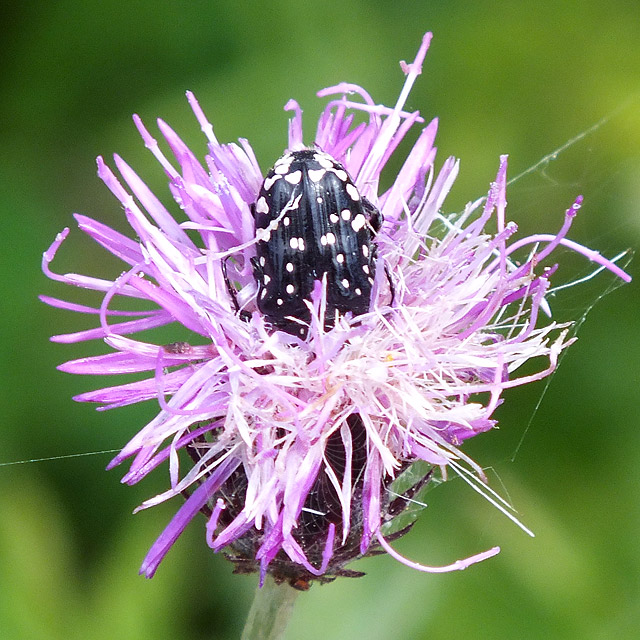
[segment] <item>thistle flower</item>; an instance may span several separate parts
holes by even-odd
[[[121,203],[137,241],[83,215],[75,215],[79,228],[128,267],[112,281],[74,274],[56,275],[49,266],[69,230],[61,232],[44,256],[43,269],[49,278],[100,293],[102,301],[96,309],[44,296],[47,304],[98,317],[95,329],[52,338],[65,343],[102,339],[113,350],[105,355],[69,361],[60,370],[86,375],[147,373],[142,380],[81,394],[75,400],[100,403],[105,410],[155,399],[160,413],[131,439],[108,467],[133,459],[122,481],[132,485],[167,461],[171,487],[138,507],[143,510],[181,494],[188,497],[146,556],[140,571],[149,577],[198,511],[206,514],[206,541],[214,551],[224,551],[241,572],[259,571],[303,589],[312,581],[359,574],[344,567],[353,559],[384,550],[408,565],[427,572],[460,569],[498,552],[496,548],[444,567],[426,567],[399,556],[388,543],[408,529],[394,526],[397,517],[432,476],[426,471],[394,493],[390,488],[396,479],[421,460],[429,469],[453,470],[500,505],[487,487],[481,467],[459,449],[462,442],[495,426],[493,413],[506,389],[545,378],[555,369],[560,352],[570,344],[569,326],[541,318],[550,313],[545,296],[557,266],[544,266],[547,257],[562,244],[628,281],[628,276],[612,262],[566,238],[581,203],[581,196],[568,208],[559,232],[515,239],[516,225],[505,218],[507,157],[503,156],[487,197],[468,204],[461,215],[446,217],[440,211],[458,172],[458,161],[450,157],[435,171],[436,119],[423,128],[390,188],[379,194],[380,173],[408,130],[423,121],[418,112],[404,111],[407,96],[420,71],[432,35],[427,33],[412,64],[400,63],[407,78],[395,108],[377,105],[363,88],[345,83],[319,91],[319,97],[332,97],[321,115],[311,146],[343,165],[361,195],[382,213],[383,223],[374,240],[378,255],[368,311],[356,317],[346,312],[327,327],[327,278],[317,280],[307,304],[309,311],[301,336],[277,330],[258,310],[253,262],[257,242],[252,209],[264,179],[249,142],[221,145],[192,93],[186,95],[209,146],[203,164],[163,120],[157,124],[177,163],[176,169],[137,116],[133,119],[145,143],[167,175],[172,196],[183,212],[180,223],[120,156],[114,158],[122,180],[98,157],[98,175]],[[176,323],[194,334],[191,341],[159,345],[136,334]],[[284,107],[290,112],[288,151],[304,150],[301,109],[293,99]],[[116,304],[130,298],[149,305],[142,311],[122,310]],[[519,375],[520,366],[533,359],[544,362],[535,374]]]

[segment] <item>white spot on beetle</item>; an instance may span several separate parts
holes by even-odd
[[[369,274],[370,272],[369,266],[366,264],[365,263],[362,267],[363,271],[365,274]]]
[[[323,202],[323,198],[320,196],[319,195],[316,199],[316,202],[320,204],[321,203]]]
[[[289,273],[293,272],[294,268],[294,267],[293,263],[289,262],[286,265],[286,269]]]
[[[264,182],[263,187],[265,191],[269,191],[275,182],[281,178],[281,176],[277,174],[274,174],[274,175],[266,178]]]
[[[357,201],[360,200],[360,195],[357,189],[354,184],[348,183],[344,186],[347,192],[353,201]]]
[[[341,215],[342,219],[346,221],[350,219],[351,215],[351,211],[350,210],[345,208],[341,211]]]
[[[335,244],[336,240],[336,236],[333,233],[329,232],[326,235],[326,241],[328,245],[332,245]]]
[[[337,214],[333,213],[331,213],[329,217],[330,217],[330,222],[334,224],[337,224],[339,221],[339,217]]]
[[[255,209],[257,213],[260,213],[265,214],[269,212],[269,207],[267,202],[265,198],[261,196],[256,203]]]
[[[277,174],[281,175],[281,176],[286,174],[289,172],[290,164],[291,163],[287,163],[287,164],[276,165],[274,168],[274,172]]]
[[[304,251],[305,247],[304,243],[304,239],[301,237],[299,237],[298,240],[298,248],[300,251]]]
[[[355,294],[359,296],[362,295],[362,290],[359,288],[357,288],[353,291],[355,291]]]
[[[314,160],[322,167],[327,170],[335,168],[335,163],[327,154],[321,153],[316,153],[314,156]]]
[[[327,239],[326,235],[322,235],[320,239],[320,242],[322,246],[326,246],[327,244]]]
[[[290,247],[293,249],[297,249],[298,247],[298,238],[294,237],[291,237],[289,241]]]
[[[269,277],[266,273],[265,275],[264,273],[263,280],[264,285],[267,285],[271,280],[270,275]]]
[[[336,261],[340,264],[343,264],[345,259],[345,257],[343,253],[337,253],[335,257]]]
[[[265,289],[263,289],[261,293],[260,298],[263,299],[265,298],[267,294],[267,290]]]
[[[276,301],[276,302],[278,306],[282,306],[284,302],[282,298],[278,298]]]
[[[286,292],[289,294],[293,294],[295,290],[295,286],[292,284],[288,284],[286,287]]]
[[[264,267],[266,263],[266,258],[263,256],[261,256],[259,260],[259,262],[260,266]]]
[[[368,257],[369,255],[369,247],[365,244],[363,244],[362,247],[362,252],[364,257]]]
[[[302,177],[302,171],[298,170],[284,176],[284,179],[291,184],[294,185],[299,183]]]
[[[352,220],[351,225],[354,231],[357,232],[364,227],[366,223],[366,219],[364,215],[360,213]]]
[[[317,183],[322,179],[326,172],[326,171],[323,167],[322,169],[314,170],[309,170],[308,173],[309,177],[311,181]]]
[[[287,216],[288,217],[284,217],[282,221],[284,226],[287,227],[288,227],[291,221],[289,217]]]
[[[345,183],[348,179],[348,176],[346,172],[346,171],[337,168],[333,168],[333,172],[338,178],[340,180]]]
[[[348,288],[349,288],[349,282],[346,278],[341,281],[343,287]]]
[[[284,174],[288,173],[291,164],[293,160],[293,156],[291,154],[287,154],[278,160],[274,166],[273,171],[276,174],[284,175]]]
[[[257,230],[256,228],[256,239],[259,241],[268,242],[270,238],[270,231],[267,227],[267,229],[258,228]]]

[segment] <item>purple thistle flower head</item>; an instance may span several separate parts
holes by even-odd
[[[312,580],[359,574],[344,567],[353,559],[382,549],[410,566],[427,571],[457,570],[497,552],[496,548],[445,567],[424,567],[399,556],[388,543],[406,531],[397,520],[435,471],[452,469],[477,488],[486,486],[482,469],[459,449],[462,442],[495,426],[493,413],[506,389],[544,378],[554,370],[560,352],[571,343],[567,326],[541,317],[550,315],[545,295],[556,266],[543,266],[558,245],[569,247],[626,280],[630,278],[613,263],[566,238],[582,198],[572,203],[558,232],[515,239],[516,225],[505,218],[507,157],[503,156],[487,197],[468,204],[460,215],[445,217],[440,210],[458,172],[458,162],[450,157],[435,171],[436,119],[425,125],[391,186],[380,194],[380,173],[409,129],[424,122],[418,112],[405,112],[404,103],[420,71],[432,35],[427,33],[412,64],[400,63],[407,79],[394,108],[377,105],[363,88],[345,83],[318,92],[330,99],[318,122],[315,138],[308,147],[303,141],[302,114],[297,102],[290,101],[288,152],[310,148],[344,168],[358,198],[380,212],[383,222],[371,240],[378,259],[372,263],[370,300],[364,311],[339,313],[327,324],[335,283],[327,272],[315,274],[306,304],[303,332],[282,331],[259,310],[256,249],[267,238],[256,231],[256,204],[265,180],[248,141],[221,145],[192,93],[186,95],[209,145],[202,162],[163,120],[157,124],[175,160],[168,159],[138,117],[133,119],[145,143],[167,175],[172,196],[183,213],[176,219],[120,156],[114,158],[121,179],[99,157],[98,174],[122,205],[136,241],[84,215],[75,215],[80,229],[127,266],[113,281],[75,274],[56,275],[49,266],[69,230],[62,231],[44,256],[43,269],[50,278],[100,293],[102,302],[94,308],[43,296],[49,305],[96,316],[96,328],[52,338],[65,343],[101,339],[112,349],[108,354],[66,362],[59,369],[78,374],[147,373],[145,379],[78,395],[76,400],[114,408],[149,400],[159,402],[159,414],[130,440],[108,467],[132,460],[123,482],[135,484],[160,464],[168,463],[170,487],[138,508],[148,508],[180,494],[189,496],[145,557],[141,571],[150,578],[174,542],[198,512],[206,514],[206,541],[214,551],[223,550],[241,572],[259,571],[304,589]],[[188,341],[154,345],[139,333],[167,325],[183,325],[194,337]],[[543,363],[534,374],[519,375],[520,366],[534,358]],[[144,310],[127,312],[118,306],[126,298],[143,302]],[[409,476],[418,464],[423,472]]]

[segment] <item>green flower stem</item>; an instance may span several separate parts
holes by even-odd
[[[257,586],[255,596],[240,640],[278,640],[284,637],[284,633],[292,614],[296,598],[300,592],[285,583],[278,585],[268,574],[262,588]]]

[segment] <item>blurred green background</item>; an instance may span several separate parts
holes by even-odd
[[[374,2],[363,0],[162,3],[69,1],[14,3],[3,11],[0,65],[2,300],[2,398],[0,454],[0,639],[221,639],[238,637],[251,600],[256,577],[231,576],[231,565],[207,550],[202,520],[190,526],[150,582],[136,575],[147,549],[179,505],[173,502],[132,517],[131,509],[168,483],[163,469],[134,489],[119,485],[120,470],[104,472],[110,453],[41,461],[35,459],[117,449],[155,412],[152,405],[100,413],[69,398],[102,382],[58,373],[56,363],[104,350],[101,345],[66,346],[48,343],[48,335],[87,327],[85,319],[44,307],[36,294],[64,295],[40,273],[40,256],[76,210],[125,230],[121,208],[95,176],[95,155],[121,153],[167,202],[164,177],[140,141],[129,116],[137,111],[151,128],[157,115],[169,121],[201,155],[206,147],[183,94],[194,90],[221,141],[249,137],[264,169],[279,156],[286,143],[285,101],[294,96],[305,109],[306,140],[311,141],[320,104],[314,91],[345,79],[365,86],[378,102],[393,103],[403,81],[397,61],[412,58],[426,29],[434,31],[434,41],[408,107],[439,118],[439,164],[449,153],[462,158],[460,177],[446,206],[452,212],[486,191],[502,153],[510,153],[510,176],[517,175],[609,114],[609,121],[510,187],[508,213],[524,231],[554,232],[575,195],[583,192],[586,201],[570,236],[610,256],[638,244],[640,224],[640,6],[636,1],[504,2]],[[458,480],[429,493],[429,506],[412,534],[396,545],[403,553],[427,564],[444,563],[498,544],[504,549],[498,557],[462,573],[435,576],[416,573],[385,556],[358,564],[368,577],[315,587],[300,597],[287,637],[311,640],[330,638],[636,638],[640,624],[640,344],[638,340],[639,288],[633,283],[610,293],[593,308],[552,382],[510,392],[498,413],[501,428],[468,443],[468,453],[490,468],[491,485],[509,497],[537,538],[530,539]],[[75,233],[55,263],[55,269],[112,276],[120,267]],[[559,316],[581,318],[612,284],[605,276],[566,293],[553,305]],[[571,259],[559,279],[588,274],[587,261]],[[637,260],[629,270],[640,277]]]

